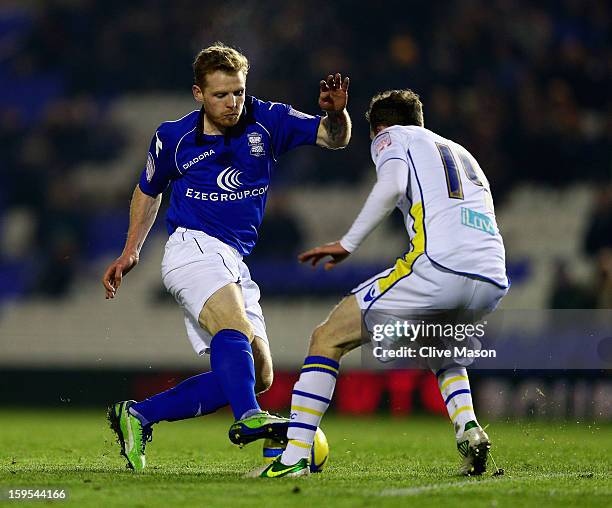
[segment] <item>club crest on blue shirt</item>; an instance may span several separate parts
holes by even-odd
[[[265,148],[263,143],[262,136],[259,132],[252,132],[247,135],[250,150],[250,154],[257,157],[265,155]]]
[[[155,162],[152,154],[150,152],[147,154],[146,169],[146,180],[150,183],[152,179],[155,172]]]

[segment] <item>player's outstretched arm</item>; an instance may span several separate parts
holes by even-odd
[[[139,253],[154,222],[161,203],[161,194],[154,198],[142,192],[138,186],[135,187],[130,206],[130,219],[127,239],[122,254],[112,263],[108,267],[103,276],[102,281],[105,289],[106,299],[113,299],[121,284],[123,275],[125,275],[139,262]]]
[[[395,159],[390,159],[379,168],[377,181],[358,216],[347,233],[341,240],[311,249],[297,256],[301,263],[310,262],[313,268],[323,259],[329,256],[333,258],[324,265],[325,270],[330,270],[356,250],[365,239],[378,225],[383,219],[389,215],[403,195],[407,185],[407,162]]]
[[[334,149],[340,149],[347,146],[351,137],[351,121],[348,113],[346,109],[348,98],[349,77],[342,78],[338,72],[335,76],[330,74],[326,80],[321,80],[320,87],[319,105],[326,115],[321,121],[317,134],[317,145],[327,148]]]

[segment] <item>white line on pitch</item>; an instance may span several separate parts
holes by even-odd
[[[478,480],[476,479],[427,485],[415,487],[407,488],[387,489],[380,492],[379,496],[414,496],[426,492],[434,491],[443,489],[471,487],[497,482],[501,482],[505,483],[509,482],[522,481],[535,478],[532,476],[521,476],[517,477],[507,476],[502,477],[488,478]],[[536,478],[547,478],[576,477],[581,473],[546,473],[542,474],[538,474]]]

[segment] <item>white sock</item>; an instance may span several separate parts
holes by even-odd
[[[464,367],[452,367],[448,369],[441,369],[435,373],[437,377],[439,388],[447,409],[450,418],[455,430],[456,437],[459,438],[463,433],[465,424],[470,421],[477,421],[473,406],[470,387],[467,371]]]
[[[281,458],[281,462],[286,465],[293,465],[303,458],[309,458],[314,440],[314,436],[322,418],[330,403],[335,386],[339,367],[338,362],[322,356],[308,356],[302,368],[300,377],[295,385],[292,393],[291,416],[287,435],[288,439],[288,444]]]

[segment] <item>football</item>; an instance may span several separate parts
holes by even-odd
[[[318,473],[322,471],[327,464],[329,457],[329,445],[326,437],[321,428],[318,428],[316,432],[310,458],[310,469],[311,473]],[[276,459],[284,450],[286,445],[284,445],[274,440],[266,439],[263,445],[263,459],[265,463],[269,463]]]
[[[318,473],[322,471],[327,464],[329,457],[329,446],[327,438],[321,428],[317,428],[312,449],[311,448],[310,469],[311,473]]]

